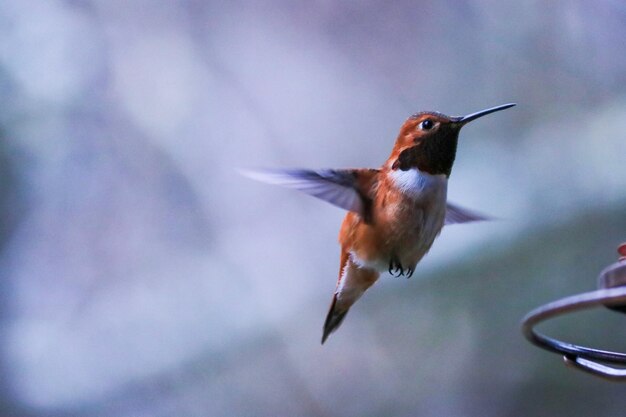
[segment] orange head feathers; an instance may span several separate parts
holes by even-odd
[[[405,171],[412,168],[417,168],[421,171],[433,175],[443,174],[449,177],[455,159],[459,132],[462,127],[469,122],[485,115],[512,107],[515,104],[506,104],[459,117],[449,116],[436,112],[422,112],[414,114],[406,120],[401,129],[389,159],[388,167],[394,170],[399,169]]]

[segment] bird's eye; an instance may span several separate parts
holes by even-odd
[[[432,129],[434,126],[434,122],[430,119],[426,119],[422,121],[419,126],[421,130],[425,130],[426,131]]]

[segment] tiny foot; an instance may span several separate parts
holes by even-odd
[[[392,275],[398,277],[405,275],[405,271],[401,263],[394,257],[393,256],[390,260],[388,272]]]

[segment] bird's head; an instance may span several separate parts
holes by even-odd
[[[394,169],[406,170],[417,167],[420,171],[434,175],[443,174],[449,177],[455,158],[459,132],[464,125],[485,115],[512,107],[516,104],[511,103],[487,109],[464,116],[448,116],[437,112],[429,111],[420,112],[413,115],[406,120],[401,129],[389,160],[389,168]]]

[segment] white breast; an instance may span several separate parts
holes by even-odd
[[[432,175],[414,168],[405,171],[399,170],[392,171],[390,175],[395,184],[401,192],[413,198],[430,198],[439,199],[443,198],[444,204],[447,192],[447,179],[444,174]]]
[[[419,224],[416,229],[420,231],[415,237],[414,247],[406,248],[408,258],[418,260],[428,252],[435,238],[443,227],[445,216],[447,193],[447,179],[445,175],[433,175],[422,172],[417,169],[411,169],[406,171],[397,170],[390,173],[393,182],[406,197],[415,202],[419,208],[421,215],[415,217]],[[409,222],[407,226],[411,227]]]

